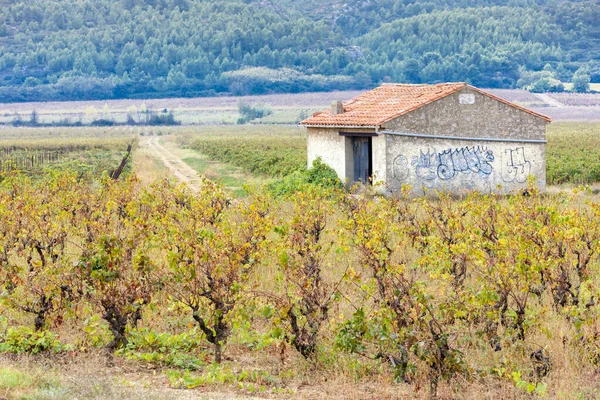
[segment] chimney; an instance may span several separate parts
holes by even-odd
[[[331,115],[336,115],[345,113],[344,112],[344,110],[343,105],[341,101],[333,101],[331,104]]]

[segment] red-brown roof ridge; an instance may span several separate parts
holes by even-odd
[[[550,122],[550,118],[496,96],[463,82],[456,83],[424,84],[407,84],[387,83],[343,103],[344,113],[332,115],[330,110],[322,111],[303,121],[299,124],[310,126],[326,126],[378,127],[387,122],[461,90],[467,87],[477,92],[533,115],[544,119]]]

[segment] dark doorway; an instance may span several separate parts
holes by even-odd
[[[361,182],[365,184],[369,184],[372,173],[372,137],[352,137],[354,165],[354,182]]]

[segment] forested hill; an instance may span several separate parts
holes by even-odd
[[[589,77],[594,82],[600,82],[600,7],[597,0],[249,0],[16,0],[0,0],[0,102],[189,96],[207,96],[221,94],[250,94],[368,88],[385,81],[413,82],[467,81],[482,87],[515,87],[543,77],[546,81],[571,81],[573,75]]]

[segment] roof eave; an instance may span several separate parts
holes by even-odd
[[[381,125],[350,125],[334,124],[330,125],[320,124],[305,124],[302,122],[298,125],[308,128],[328,128],[351,129],[376,129],[376,130],[381,128]]]

